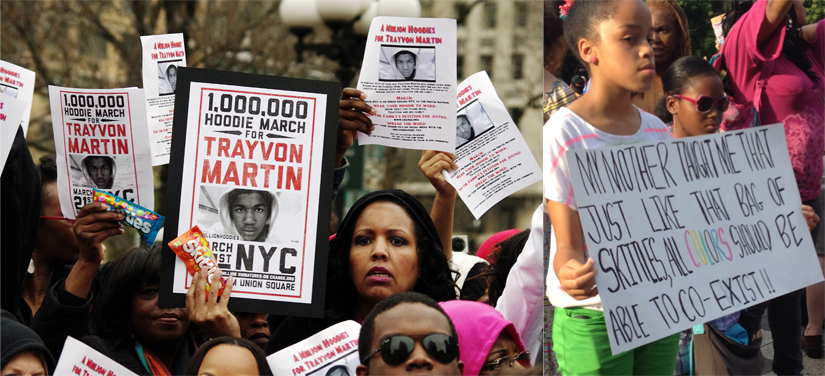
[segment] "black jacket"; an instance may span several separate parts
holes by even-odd
[[[133,372],[139,375],[151,375],[143,366],[136,351],[134,339],[108,339],[93,335],[89,335],[82,338],[83,342]],[[185,375],[187,366],[195,348],[194,342],[189,334],[186,334],[175,360],[175,369],[170,369],[171,374],[176,375]]]

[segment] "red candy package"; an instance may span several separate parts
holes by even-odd
[[[204,237],[198,226],[194,226],[188,231],[171,241],[169,245],[179,258],[183,260],[187,268],[188,272],[192,275],[196,272],[207,273],[207,283],[206,288],[208,293],[210,288],[213,275],[217,270],[217,265],[208,243]],[[225,277],[221,276],[221,280],[220,289],[218,293],[219,297],[223,292],[227,281]]]

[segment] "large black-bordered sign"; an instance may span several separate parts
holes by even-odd
[[[167,199],[167,210],[159,305],[184,306],[186,292],[192,280],[183,263],[168,247],[169,242],[195,225],[203,232],[224,275],[233,276],[235,281],[229,308],[234,310],[320,317],[323,312],[334,152],[337,122],[337,102],[341,91],[338,83],[189,68],[180,67],[178,78]]]

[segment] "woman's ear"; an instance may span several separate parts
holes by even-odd
[[[677,100],[678,99],[674,97],[669,95],[666,98],[666,106],[668,110],[668,112],[672,114],[672,115],[676,115],[678,106]]]

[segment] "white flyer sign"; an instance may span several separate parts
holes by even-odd
[[[23,118],[27,105],[24,101],[19,100],[4,93],[0,93],[0,173],[3,170],[14,140],[21,125],[21,119]]]
[[[92,188],[103,190],[150,210],[154,209],[154,182],[148,136],[143,90],[134,88],[120,89],[79,89],[50,86],[49,90],[58,172],[58,195],[64,216],[73,220],[84,205],[92,201]]]
[[[26,104],[20,124],[23,128],[24,134],[26,136],[29,123],[30,115],[35,83],[35,73],[32,71],[8,62],[0,60],[0,92],[21,101]]]
[[[612,350],[615,354],[649,343],[666,336],[822,281],[823,277],[805,220],[801,213],[801,202],[790,161],[782,125],[769,126],[705,136],[587,150],[571,150],[566,153],[588,251],[597,268],[596,280],[604,310]]]
[[[377,17],[372,20],[357,88],[367,94],[366,102],[376,109],[376,115],[371,116],[375,129],[371,135],[358,133],[358,144],[378,144],[402,148],[425,150],[455,151],[453,128],[455,122],[456,66],[456,21],[452,19]]]
[[[349,320],[331,326],[304,340],[275,353],[267,357],[267,361],[275,376],[328,375],[356,375],[356,366],[360,365],[358,346],[361,325],[354,321]]]
[[[145,101],[152,152],[152,165],[158,165],[169,164],[172,130],[178,67],[186,67],[186,60],[183,33],[159,35],[141,36],[141,40],[143,55],[143,81],[146,103]]]
[[[100,376],[137,376],[136,374],[115,361],[82,342],[72,337],[67,337],[62,352],[55,368],[54,375]]]
[[[495,89],[486,72],[482,71],[472,75],[460,84],[458,89],[455,139],[458,170],[450,172],[441,171],[446,180],[455,187],[459,195],[475,217],[479,218],[494,205],[510,195],[542,179],[541,169],[530,151],[528,146],[504,105],[497,95]]]

